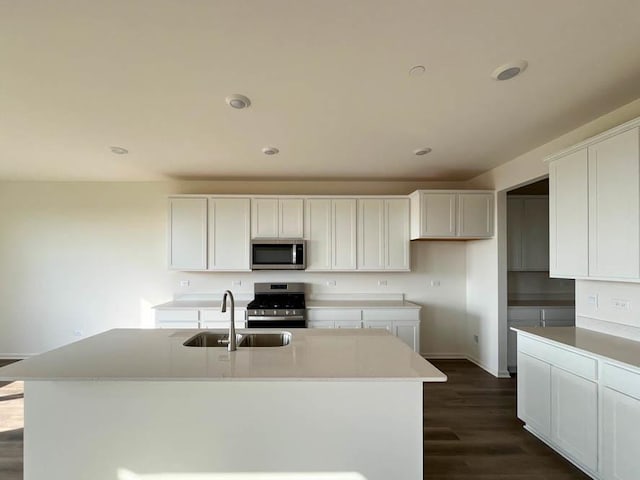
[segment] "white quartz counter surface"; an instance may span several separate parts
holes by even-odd
[[[392,309],[404,308],[417,309],[421,306],[412,302],[397,300],[306,300],[306,309],[330,309],[334,308],[338,309],[351,308],[358,309],[369,308]],[[215,309],[219,310],[221,305],[221,301],[205,300],[175,300],[152,307],[156,309]],[[235,308],[246,308],[250,301],[235,301]]]
[[[446,381],[445,375],[388,332],[375,329],[289,329],[293,338],[288,346],[260,348],[239,347],[236,352],[229,352],[223,347],[184,347],[183,342],[202,330],[190,329],[177,330],[167,329],[114,329],[22,361],[0,368],[0,380],[55,380],[74,381],[78,380],[115,381],[305,381],[403,381],[436,382]],[[243,329],[236,332],[256,331]]]
[[[535,336],[589,353],[629,365],[640,369],[640,343],[620,337],[604,334],[587,329],[572,327],[512,327],[512,330]]]

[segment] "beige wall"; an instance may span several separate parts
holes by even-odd
[[[495,374],[506,374],[507,285],[506,256],[506,191],[548,175],[548,167],[543,161],[544,157],[634,118],[640,116],[640,98],[590,122],[479,176],[468,182],[468,187],[496,189],[497,193],[496,212],[496,235],[492,240],[469,242],[467,253],[467,305],[469,330],[466,341],[469,346],[469,354],[488,370]],[[479,333],[478,345],[473,342],[472,335]]]
[[[168,183],[0,183],[0,265],[0,357],[37,353],[78,339],[110,328],[152,326],[151,306],[169,300],[174,292],[219,292],[232,286],[232,280],[240,280],[243,284],[233,290],[252,294],[253,281],[292,280],[308,282],[317,293],[405,293],[408,299],[422,304],[422,350],[427,353],[461,355],[465,350],[460,343],[465,328],[466,264],[465,245],[460,242],[413,242],[411,248],[413,268],[412,273],[342,273],[330,274],[297,272],[286,274],[270,272],[233,274],[229,273],[189,273],[168,271],[166,267],[166,195],[172,193],[254,193],[403,194],[433,185],[402,182],[193,182]],[[192,285],[187,289],[179,287],[182,279],[189,279]],[[327,287],[326,280],[336,280],[336,287]],[[440,287],[430,287],[431,280],[440,280]],[[378,280],[387,280],[387,287],[378,287]]]

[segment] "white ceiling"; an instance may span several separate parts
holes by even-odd
[[[0,0],[0,179],[49,180],[132,180],[240,178],[395,179],[466,180],[640,96],[640,1],[636,0],[151,0],[30,0]],[[496,82],[489,77],[497,65],[524,58],[530,63],[526,73],[508,82]],[[233,110],[224,103],[225,95],[242,92],[253,100],[249,110]],[[422,77],[410,77],[407,70],[415,64],[425,64],[427,71]],[[279,147],[281,154],[268,158],[260,150],[267,145]],[[112,144],[130,149],[129,155],[113,155],[108,149]],[[433,153],[418,158],[412,151],[423,146],[433,147]]]

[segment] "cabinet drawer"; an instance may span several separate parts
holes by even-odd
[[[200,318],[201,322],[226,322],[228,326],[228,324],[230,317],[229,311],[223,313],[219,310],[212,310],[209,309],[205,310],[200,310]],[[245,309],[238,309],[234,309],[235,321],[236,322],[245,320]]]
[[[169,321],[174,322],[198,322],[198,310],[195,309],[191,310],[162,310],[158,309],[160,310],[156,310],[155,315],[156,322],[165,322]]]
[[[361,321],[361,309],[310,309],[308,312],[308,321],[320,321],[329,320],[334,321],[338,320]]]
[[[410,308],[400,309],[395,309],[378,308],[374,309],[362,309],[362,319],[365,321],[382,321],[405,320],[414,320],[419,319],[419,310]]]
[[[613,365],[605,362],[603,365],[602,376],[603,385],[612,389],[640,400],[640,372],[636,372],[631,370]]]
[[[519,334],[518,337],[518,350],[522,352],[542,360],[555,366],[592,381],[597,380],[597,362],[595,359],[560,348]]]
[[[541,308],[541,319],[545,321],[575,321],[575,308],[556,308]]]

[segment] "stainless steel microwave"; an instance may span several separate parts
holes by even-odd
[[[304,270],[306,267],[306,244],[305,240],[299,239],[256,239],[251,241],[251,270]]]

